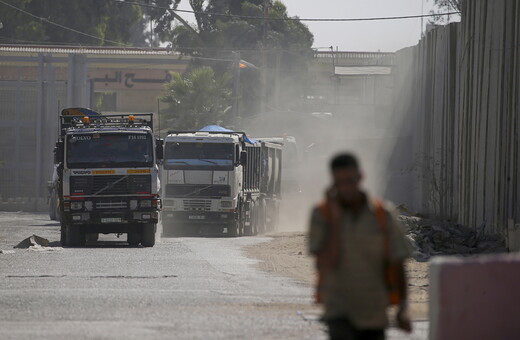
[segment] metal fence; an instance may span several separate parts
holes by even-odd
[[[163,83],[168,80],[169,71],[182,72],[190,60],[180,58],[178,54],[164,49],[148,50],[134,49],[21,46],[12,46],[0,45],[0,210],[38,210],[45,209],[45,200],[47,196],[46,182],[51,179],[53,168],[53,151],[58,132],[58,115],[63,108],[77,106],[92,107],[95,92],[119,91],[122,111],[133,109],[129,112],[153,112],[156,108],[156,97],[162,90]],[[114,87],[114,80],[118,80],[117,85],[123,89]],[[120,77],[113,78],[114,73]]]
[[[396,57],[397,75],[396,84],[401,101],[397,105],[396,110],[404,110],[415,125],[414,147],[417,183],[414,193],[422,204],[421,211],[453,220],[486,233],[503,233],[509,221],[520,222],[520,187],[519,174],[520,156],[520,20],[520,0],[475,0],[465,2],[461,23],[453,24],[433,30],[415,47],[399,51]]]
[[[66,104],[67,91],[65,82],[54,81],[49,75],[53,73],[52,64],[46,64],[42,56],[38,56],[38,79],[34,81],[27,81],[21,80],[0,82],[0,146],[0,195],[2,199],[26,197],[46,197],[46,191],[45,183],[52,176],[52,152],[57,134],[57,115],[59,103]]]

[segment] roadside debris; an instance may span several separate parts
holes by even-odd
[[[484,235],[480,235],[474,230],[470,228],[450,222],[444,222],[412,216],[399,215],[399,219],[405,228],[407,236],[414,249],[413,257],[418,261],[427,261],[431,256],[438,255],[463,255],[506,252],[504,241],[498,236]]]
[[[25,239],[15,246],[14,247],[14,248],[23,249],[27,249],[35,251],[58,251],[64,249],[61,247],[47,247],[48,243],[49,245],[49,240],[33,234],[33,235]]]
[[[0,254],[13,254],[16,252],[13,250],[1,250],[0,248]]]
[[[13,247],[23,249],[29,248],[32,246],[40,245],[41,246],[46,246],[49,244],[49,240],[33,234],[33,235],[25,239],[15,246]]]

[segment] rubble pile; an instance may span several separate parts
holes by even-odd
[[[470,228],[450,222],[444,222],[412,216],[399,215],[399,219],[405,228],[407,236],[414,249],[413,257],[418,261],[427,261],[431,256],[440,255],[464,255],[506,252],[504,241],[500,236],[481,235],[474,230]]]

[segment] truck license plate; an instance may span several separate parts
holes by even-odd
[[[203,215],[189,215],[189,219],[192,220],[204,220],[205,218],[205,216]]]
[[[111,217],[107,218],[101,218],[101,222],[104,223],[121,223],[121,221],[122,221],[120,217]]]

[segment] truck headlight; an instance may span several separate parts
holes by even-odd
[[[83,206],[83,202],[82,202],[74,201],[76,202],[71,202],[70,206],[71,210],[81,210]]]
[[[141,201],[140,202],[140,208],[151,208],[152,206],[152,201],[150,200],[143,200]]]

